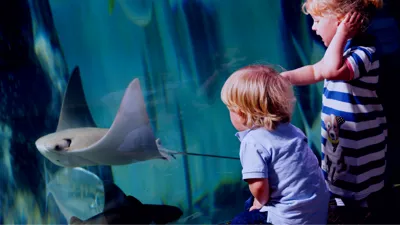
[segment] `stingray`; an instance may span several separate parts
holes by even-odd
[[[178,154],[190,155],[231,159],[240,159],[235,157],[172,151],[163,147],[160,140],[155,138],[150,122],[140,84],[139,79],[135,78],[131,81],[125,91],[117,113],[110,128],[103,128],[97,127],[92,117],[88,107],[82,85],[79,68],[75,67],[69,79],[62,105],[59,120],[56,131],[39,138],[35,143],[36,147],[42,155],[58,166],[69,167],[98,166],[96,165],[122,165],[154,159],[170,160]]]

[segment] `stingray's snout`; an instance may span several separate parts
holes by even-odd
[[[36,148],[41,152],[47,151],[47,149],[44,143],[43,142],[42,138],[39,138],[35,143]]]
[[[52,151],[51,147],[44,144],[36,144],[36,148],[41,152],[43,153],[45,152],[49,152],[51,149]]]

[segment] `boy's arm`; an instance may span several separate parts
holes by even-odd
[[[268,151],[260,145],[251,141],[242,142],[240,152],[240,158],[242,166],[242,179],[249,184],[249,188],[254,198],[253,207],[251,207],[251,210],[256,208],[259,209],[268,202],[269,198],[268,168],[267,161],[270,156]]]
[[[293,85],[307,85],[316,83],[324,79],[320,76],[318,76],[318,72],[316,70],[315,72],[315,67],[319,65],[316,64],[314,65],[309,65],[301,67],[300,68],[288,71],[282,72],[281,75],[288,78]]]
[[[250,208],[250,211],[254,209],[258,209],[260,208],[268,202],[269,198],[269,186],[268,179],[266,178],[257,178],[253,179],[246,179],[246,182],[249,184],[249,188],[252,194],[255,199],[253,205],[254,206]]]
[[[310,65],[306,66],[290,71],[282,72],[281,75],[286,77],[290,80],[292,84],[297,85],[307,85],[311,84],[316,83],[325,79],[332,80],[349,80],[353,78],[353,74],[352,70],[348,67],[343,55],[344,48],[347,40],[354,35],[354,32],[358,29],[359,23],[359,14],[355,13],[351,15],[347,15],[345,19],[341,23],[338,28],[336,33],[328,47],[322,59],[314,65]]]

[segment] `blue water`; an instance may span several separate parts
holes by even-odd
[[[209,158],[196,156],[179,156],[173,161],[153,160],[118,166],[96,166],[70,171],[53,164],[39,153],[34,145],[36,139],[56,129],[61,103],[70,73],[75,66],[79,66],[86,99],[93,118],[98,127],[110,128],[126,87],[135,78],[139,79],[154,134],[166,148],[177,151],[238,157],[239,142],[234,135],[235,131],[230,122],[227,109],[220,100],[220,90],[227,77],[238,68],[253,63],[270,64],[277,68],[291,69],[317,61],[324,54],[324,48],[310,28],[311,19],[301,13],[299,0],[164,0],[16,0],[6,11],[13,12],[14,18],[4,18],[13,22],[14,28],[4,27],[3,39],[9,40],[9,48],[3,48],[6,55],[1,63],[4,67],[0,82],[0,106],[1,192],[0,218],[2,223],[42,224],[49,223],[66,224],[70,216],[78,214],[83,219],[96,215],[104,209],[105,188],[101,185],[101,181],[112,181],[126,195],[131,195],[146,204],[164,204],[179,207],[184,213],[175,223],[216,223],[228,220],[243,209],[244,202],[249,196],[248,188],[241,180],[241,168],[239,160]],[[322,86],[318,84],[296,88],[297,103],[292,123],[304,130],[315,153],[320,158],[320,122],[319,118]]]

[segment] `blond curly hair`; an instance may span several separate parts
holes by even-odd
[[[292,86],[289,80],[281,75],[273,68],[263,65],[251,65],[242,68],[234,72],[226,81],[221,91],[221,99],[228,109],[238,114],[243,119],[245,127],[263,127],[269,130],[274,130],[279,123],[283,123],[290,122],[291,120],[295,99]]]
[[[345,15],[350,12],[359,12],[363,20],[362,28],[366,28],[368,25],[372,15],[372,10],[379,9],[383,7],[383,0],[306,0],[302,6],[302,10],[306,15],[310,14],[314,16],[334,15],[340,20],[344,19]]]

